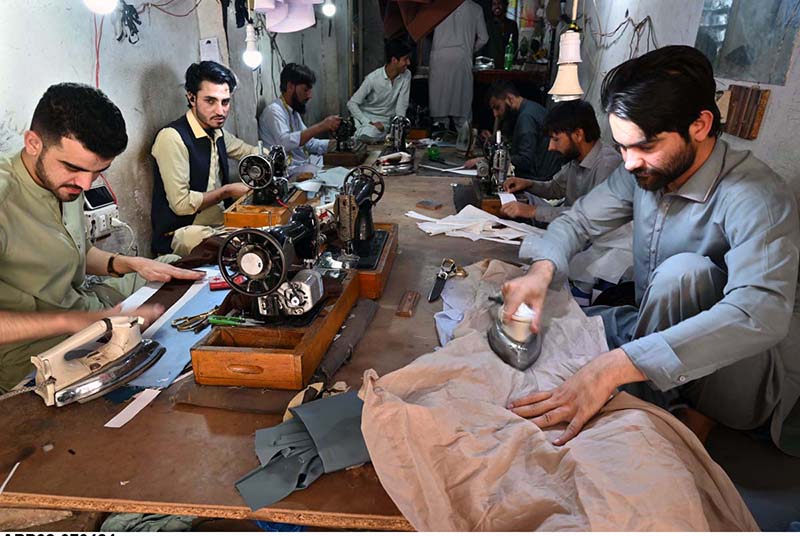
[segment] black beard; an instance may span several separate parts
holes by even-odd
[[[638,186],[648,191],[658,191],[663,189],[682,175],[693,165],[696,155],[696,150],[692,145],[687,143],[686,148],[682,151],[664,168],[657,168],[653,167],[639,168],[631,171],[635,176]]]
[[[294,95],[293,93],[291,106],[293,110],[302,115],[306,112],[306,105],[304,102],[300,102],[295,93]]]

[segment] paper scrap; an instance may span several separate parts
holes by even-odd
[[[315,193],[319,191],[322,187],[324,183],[314,180],[306,180],[308,181],[297,182],[293,184],[300,190],[307,192],[311,192]]]
[[[120,428],[126,424],[138,414],[143,409],[148,405],[159,395],[161,391],[157,389],[145,389],[136,395],[133,401],[126,406],[123,410],[105,424],[104,426],[110,428]]]
[[[510,193],[502,192],[498,194],[500,199],[501,205],[504,205],[508,203],[514,202],[517,200],[515,195]]]

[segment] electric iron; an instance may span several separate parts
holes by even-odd
[[[73,402],[85,402],[101,396],[125,384],[138,376],[163,355],[165,350],[159,343],[141,337],[140,328],[144,321],[141,317],[117,316],[97,321],[49,350],[30,358],[36,369],[35,392],[42,397],[47,405],[60,407]],[[100,338],[102,343],[98,348],[97,343]]]
[[[504,362],[519,370],[524,371],[534,364],[540,355],[542,347],[542,336],[530,332],[530,323],[535,313],[526,305],[522,304],[512,316],[510,322],[506,323],[503,319],[503,308],[499,306],[493,307],[492,314],[494,320],[488,329],[487,336],[490,347]]]

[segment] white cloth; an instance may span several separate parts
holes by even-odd
[[[430,61],[429,90],[430,116],[435,117],[455,116],[460,117],[470,117],[473,94],[472,60],[474,53],[489,40],[482,8],[472,0],[466,0],[434,29]]]
[[[468,204],[457,214],[438,219],[423,215],[413,211],[406,212],[406,216],[424,221],[417,224],[420,229],[432,236],[442,234],[453,237],[461,237],[476,241],[481,239],[515,245],[520,244],[521,239],[529,235],[541,236],[545,231],[529,225],[509,220],[504,220]]]
[[[366,138],[370,141],[380,141],[388,132],[389,124],[393,116],[405,116],[408,105],[410,89],[411,73],[407,70],[397,76],[394,80],[390,80],[384,67],[380,67],[367,75],[359,88],[348,101],[347,106],[357,124],[356,139]],[[383,123],[384,129],[380,130],[369,123],[378,122]]]
[[[274,145],[282,145],[290,158],[288,169],[290,175],[296,167],[311,164],[319,167],[323,166],[321,156],[327,152],[329,144],[328,140],[313,138],[307,141],[305,145],[300,145],[301,132],[307,128],[299,113],[294,110],[279,98],[268,105],[263,111],[259,119],[259,137],[266,147]]]

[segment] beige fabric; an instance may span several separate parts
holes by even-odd
[[[615,396],[578,436],[562,448],[551,445],[564,426],[544,431],[505,409],[509,401],[530,390],[552,388],[606,346],[597,336],[597,318],[587,319],[564,290],[547,296],[552,318],[545,318],[543,357],[524,374],[504,364],[490,350],[484,333],[489,321],[485,296],[499,293],[501,281],[519,271],[496,261],[468,267],[468,272],[482,274],[484,278],[463,283],[473,286],[477,299],[456,331],[454,340],[438,351],[421,357],[406,367],[380,378],[374,371],[366,371],[360,396],[364,399],[362,429],[372,462],[385,489],[415,529],[428,531],[581,530],[617,531],[668,530],[758,530],[757,525],[725,472],[713,462],[695,436],[670,414],[624,393]]]

